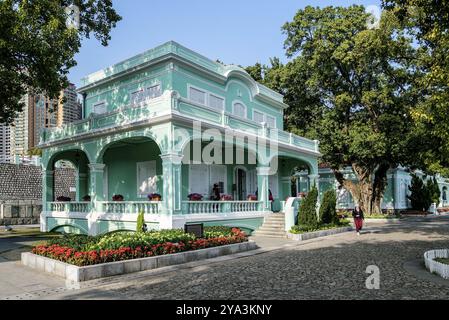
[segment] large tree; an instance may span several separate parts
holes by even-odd
[[[420,150],[415,150],[411,152],[429,172],[440,172],[449,176],[449,58],[449,1],[445,0],[384,0],[383,4],[386,9],[394,13],[408,33],[416,39],[415,44],[419,49],[419,54],[416,58],[415,65],[421,72],[414,86],[421,94],[412,114],[415,125],[414,135],[410,145],[416,148],[418,145]]]
[[[104,45],[108,44],[111,30],[121,18],[112,7],[112,0],[1,0],[0,4],[0,123],[11,123],[18,112],[24,107],[20,100],[24,94],[30,91],[46,94],[49,98],[57,98],[61,89],[68,85],[67,75],[70,68],[76,65],[74,55],[79,51],[83,37],[89,38],[92,34]],[[67,23],[69,15],[66,8],[74,4],[79,10],[79,25]]]
[[[384,11],[378,28],[369,28],[367,22],[370,17],[365,11],[364,7],[355,5],[348,7],[335,7],[315,8],[310,6],[298,11],[293,20],[284,25],[283,29],[287,37],[285,44],[287,54],[292,60],[287,66],[287,82],[306,92],[308,99],[304,99],[304,93],[296,91],[297,97],[302,98],[300,110],[317,108],[318,123],[314,122],[315,130],[311,132],[320,140],[320,149],[323,154],[323,161],[331,166],[339,183],[350,191],[355,201],[359,203],[366,213],[380,212],[380,204],[386,185],[388,169],[404,164],[411,159],[407,157],[408,139],[410,132],[410,108],[416,98],[411,87],[415,72],[412,62],[416,53],[411,44],[411,39],[403,32],[394,15]],[[352,167],[359,182],[355,183],[344,175],[342,169],[348,166]],[[296,117],[302,117],[300,111]]]

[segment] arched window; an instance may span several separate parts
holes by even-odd
[[[233,114],[240,117],[245,118],[247,117],[247,111],[246,107],[243,103],[237,102],[236,101],[233,105]]]

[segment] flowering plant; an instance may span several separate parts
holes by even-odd
[[[232,195],[223,194],[221,197],[221,200],[224,201],[232,201],[233,199]]]
[[[157,193],[149,193],[151,194],[147,194],[149,195],[147,196],[150,201],[161,201],[161,195]]]
[[[115,201],[124,201],[124,199],[123,195],[119,194],[115,194],[117,195],[113,195],[112,200]]]
[[[192,201],[201,201],[203,197],[201,194],[196,193],[192,193],[188,195],[189,200]]]
[[[195,239],[194,235],[182,233],[182,230],[165,230],[152,233],[143,234],[139,233],[128,233],[108,235],[99,238],[95,237],[86,237],[86,246],[71,246],[69,239],[63,239],[58,244],[59,239],[51,240],[48,244],[35,246],[32,250],[32,253],[79,266],[83,266],[155,256],[224,245],[248,241],[245,233],[238,228],[216,227],[210,227],[211,229],[206,238]],[[75,239],[79,245],[83,239]],[[145,241],[149,236],[153,241]],[[118,240],[111,243],[110,239]],[[92,241],[98,241],[93,246]],[[173,240],[168,241],[169,237]]]
[[[247,196],[247,200],[250,201],[257,201],[257,196],[252,194],[250,194]]]

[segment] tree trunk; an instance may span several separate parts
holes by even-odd
[[[352,167],[355,174],[358,180],[357,183],[349,180],[345,179],[343,174],[338,170],[333,170],[335,176],[340,185],[351,193],[354,203],[359,205],[363,211],[368,216],[374,214],[381,214],[381,204],[387,181],[386,176],[389,166],[385,164],[378,166],[377,171],[376,169],[366,168],[353,164]]]
[[[383,198],[384,193],[387,185],[387,173],[390,168],[391,167],[387,164],[381,164],[377,169],[375,173],[374,180],[373,204],[372,205],[375,213],[382,213],[381,203]]]

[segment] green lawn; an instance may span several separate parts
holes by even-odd
[[[448,264],[449,266],[449,258],[435,258],[434,260],[441,263],[446,264]]]

